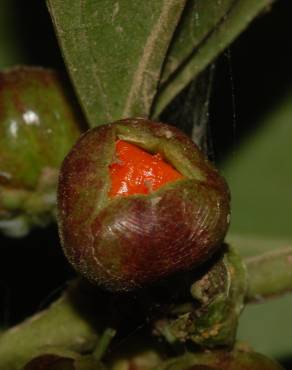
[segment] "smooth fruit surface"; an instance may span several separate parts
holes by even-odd
[[[6,184],[17,187],[34,188],[37,184],[44,168],[58,168],[67,153],[80,134],[79,123],[70,104],[68,93],[62,83],[62,79],[54,71],[36,67],[19,67],[0,73],[0,164],[0,184]]]
[[[32,225],[44,225],[54,218],[56,203],[56,190],[59,168],[65,156],[79,136],[81,131],[79,114],[76,110],[65,82],[57,73],[52,70],[36,67],[26,67],[22,66],[10,69],[0,73],[0,230],[10,236],[19,237],[25,235],[30,229]]]

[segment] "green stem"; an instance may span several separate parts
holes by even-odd
[[[248,287],[246,295],[246,302],[260,302],[268,298],[292,291],[292,247],[286,247],[288,248],[281,249],[263,254],[258,256],[248,258],[245,260],[248,274]]]
[[[93,353],[93,355],[95,359],[97,362],[100,361],[107,350],[109,346],[110,343],[116,334],[116,330],[115,330],[111,328],[107,328],[100,338],[97,346]]]
[[[105,294],[77,280],[69,288],[60,299],[53,304],[46,310],[35,315],[30,319],[0,335],[0,370],[21,370],[25,363],[41,353],[56,353],[56,349],[81,353],[87,353],[93,351],[96,358],[100,359],[103,355],[115,333],[114,329],[109,329],[109,314],[107,310],[109,306]],[[267,298],[292,290],[292,247],[245,259],[248,276],[248,287],[246,295],[246,302],[259,302]]]
[[[54,353],[54,348],[80,352],[91,350],[96,347],[98,336],[101,331],[96,322],[95,317],[97,311],[90,294],[84,290],[80,282],[75,282],[69,288],[66,293],[46,310],[35,315],[31,318],[1,334],[0,339],[0,370],[20,370],[30,359],[43,353]]]

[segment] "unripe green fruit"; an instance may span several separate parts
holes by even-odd
[[[61,168],[58,191],[58,218],[60,234],[64,252],[75,269],[91,281],[112,290],[130,290],[152,283],[173,273],[188,270],[203,263],[219,248],[225,236],[229,222],[230,204],[229,191],[225,181],[201,153],[191,139],[173,127],[163,124],[135,118],[122,120],[90,130],[83,135],[65,159]],[[160,153],[184,178],[167,184],[147,195],[131,195],[127,197],[109,198],[109,193],[111,185],[109,167],[115,160],[115,143],[118,138],[136,145],[152,153]]]
[[[28,231],[30,224],[42,223],[47,221],[55,207],[55,196],[59,167],[62,161],[80,134],[80,117],[72,107],[71,96],[66,89],[62,80],[54,71],[35,67],[18,67],[0,73],[0,228],[15,236],[21,235]]]

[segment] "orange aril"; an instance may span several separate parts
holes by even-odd
[[[134,195],[135,194],[147,194],[158,189],[162,186],[170,182],[183,178],[181,174],[169,164],[165,162],[160,154],[153,155],[138,147],[128,142],[119,139],[116,143],[116,159],[110,166],[111,188],[109,194],[110,197]]]

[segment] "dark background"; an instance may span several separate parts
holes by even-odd
[[[247,135],[254,129],[251,124],[259,114],[266,110],[279,99],[292,84],[291,24],[292,2],[288,0],[278,0],[275,4],[271,12],[260,17],[233,43],[232,47],[218,59],[210,107],[210,127],[213,157],[219,162]],[[0,319],[4,327],[15,324],[43,307],[56,297],[67,279],[75,275],[64,259],[59,243],[56,226],[52,226],[44,230],[36,230],[24,239],[10,239],[0,236]],[[64,67],[46,8],[44,3],[38,0],[13,0],[11,5],[15,10],[13,16],[17,18],[18,32],[22,37],[23,59],[28,64],[53,67],[64,71]],[[283,362],[287,369],[292,368],[292,363],[287,360]]]

